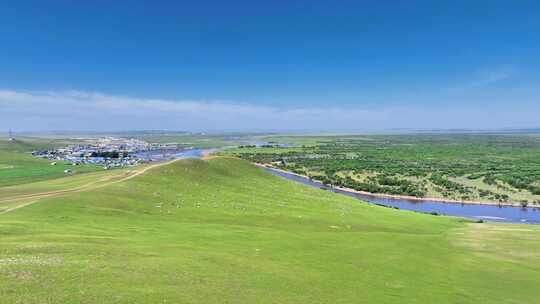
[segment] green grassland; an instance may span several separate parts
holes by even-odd
[[[65,138],[56,138],[34,137],[17,137],[16,141],[10,141],[6,138],[0,138],[0,151],[7,152],[30,152],[36,150],[44,150],[64,147],[70,145],[75,144],[83,142],[79,139]]]
[[[537,303],[540,293],[540,228],[532,225],[506,225],[472,224],[460,219],[427,215],[369,205],[350,198],[281,179],[238,159],[216,158],[209,160],[184,160],[152,169],[134,178],[99,188],[42,199],[34,204],[0,215],[0,298],[2,303]],[[32,191],[29,184],[19,191]]]
[[[55,161],[56,165],[51,165],[52,161],[33,157],[29,152],[34,150],[61,147],[73,142],[66,140],[51,140],[34,138],[30,139],[19,139],[13,142],[0,140],[0,187],[15,185],[59,178],[65,176],[64,170],[68,169],[72,170],[74,174],[103,170],[100,166],[90,165],[72,166],[70,163],[62,161]]]
[[[469,201],[509,202],[525,205],[540,205],[540,136],[536,134],[506,134],[502,135],[488,134],[438,134],[432,135],[308,136],[279,136],[267,137],[266,140],[281,143],[287,142],[298,145],[292,148],[240,148],[227,150],[222,154],[238,156],[251,161],[263,163],[271,163],[280,168],[309,176],[329,184],[375,193],[442,198]]]
[[[60,178],[43,180],[43,181],[0,187],[0,214],[8,212],[28,205],[36,202],[46,197],[56,197],[70,193],[93,190],[129,179],[141,174],[155,166],[162,164],[146,164],[141,166],[112,170],[106,170],[74,175],[69,175]]]

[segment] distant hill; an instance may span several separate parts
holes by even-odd
[[[27,137],[15,137],[14,141],[7,138],[0,138],[0,152],[29,152],[37,150],[43,150],[56,148],[63,147],[80,142],[72,139],[60,138],[49,138]]]

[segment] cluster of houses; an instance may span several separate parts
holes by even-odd
[[[160,151],[166,149],[171,149],[170,144],[150,144],[142,140],[108,137],[104,137],[96,140],[86,140],[84,143],[54,150],[34,151],[32,154],[37,157],[45,158],[52,161],[50,165],[56,165],[56,161],[66,161],[70,163],[74,166],[85,164],[90,164],[103,165],[104,169],[109,169],[117,167],[133,166],[146,162],[154,160],[146,155],[153,155],[146,152],[153,151]]]

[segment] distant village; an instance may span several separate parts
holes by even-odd
[[[103,138],[87,140],[83,143],[53,150],[33,151],[32,155],[50,160],[52,165],[56,165],[56,161],[65,161],[70,163],[74,166],[85,164],[89,164],[102,165],[104,169],[109,169],[117,167],[133,166],[143,163],[173,158],[179,150],[177,144],[151,144],[141,140],[130,138],[103,137]]]

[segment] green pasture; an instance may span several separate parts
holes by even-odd
[[[420,214],[369,205],[348,197],[312,188],[276,177],[241,160],[229,158],[217,158],[209,160],[184,160],[151,170],[130,180],[101,188],[44,199],[23,208],[0,215],[0,298],[2,303],[538,303],[540,276],[540,228],[532,225],[508,225],[472,224],[461,219]]]
[[[37,150],[44,150],[64,147],[70,145],[75,144],[81,142],[81,140],[68,138],[52,138],[30,137],[17,137],[15,141],[10,141],[6,138],[0,138],[0,151],[7,152],[29,152]]]
[[[53,161],[33,157],[33,155],[14,152],[6,152],[0,151],[0,187],[15,185],[63,177],[68,175],[63,171],[67,169],[72,170],[72,174],[76,174],[90,172],[99,170],[103,170],[102,167],[95,165],[86,165],[72,166],[70,163],[62,161]],[[51,165],[52,162],[56,163],[55,165]]]
[[[102,167],[94,165],[88,165],[72,166],[70,163],[62,161],[52,161],[35,157],[30,154],[31,151],[65,146],[69,144],[70,140],[30,138],[23,140],[19,139],[15,141],[0,140],[0,187],[29,183],[44,180],[54,179],[66,176],[64,170],[69,169],[75,174],[103,170]]]

